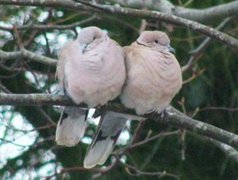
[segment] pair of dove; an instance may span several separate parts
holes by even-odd
[[[76,104],[85,103],[91,108],[104,105],[119,96],[123,105],[129,108],[134,109],[138,115],[154,112],[160,113],[169,105],[172,99],[182,86],[182,75],[180,66],[177,60],[173,54],[174,50],[170,45],[170,41],[167,35],[160,31],[144,31],[135,42],[130,45],[123,48],[108,36],[106,32],[96,27],[88,27],[82,29],[79,33],[77,39],[72,42],[67,43],[62,49],[57,67],[57,77],[65,92]],[[116,142],[128,119],[126,115],[119,113],[108,111],[101,116],[98,129],[84,160],[84,168],[92,168],[98,164],[102,165],[111,153]],[[87,110],[70,107],[65,107],[65,111],[69,116],[63,120],[62,116],[57,125],[56,134],[56,141],[58,145],[72,146],[76,145],[83,136],[87,125]]]

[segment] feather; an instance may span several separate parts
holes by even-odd
[[[55,138],[58,145],[63,145],[69,147],[77,145],[82,137],[84,136],[85,130],[87,126],[87,111],[77,108],[71,107],[67,109],[69,116],[68,117],[63,119],[61,116],[61,118],[58,122],[56,130],[56,138]],[[63,111],[62,115],[64,113]]]
[[[120,116],[120,113],[108,112],[106,112],[105,117],[101,116],[101,118],[98,130],[90,147],[84,160],[84,167],[87,168],[91,168],[97,165],[97,164],[101,165],[102,164],[106,161],[108,157],[111,153],[121,132],[125,126],[128,119],[123,116]]]

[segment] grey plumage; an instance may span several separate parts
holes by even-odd
[[[98,130],[96,134],[84,160],[84,167],[87,168],[91,168],[97,165],[98,164],[99,165],[103,164],[111,153],[118,139],[121,132],[125,126],[128,119],[129,118],[124,115],[119,113],[108,111],[105,115],[101,117],[101,119]]]
[[[58,122],[56,130],[56,141],[58,145],[63,145],[69,147],[76,145],[84,135],[85,130],[87,125],[87,110],[85,110],[75,107],[66,107],[65,110],[63,110],[60,120]],[[67,118],[63,118],[63,113],[69,114]]]

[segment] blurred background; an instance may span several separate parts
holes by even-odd
[[[117,179],[208,179],[238,179],[238,156],[232,158],[216,143],[200,135],[149,120],[143,123],[129,122],[121,136],[114,153],[127,149],[120,157],[123,163],[112,164],[116,161],[113,156],[103,165],[91,170],[82,169],[83,158],[97,126],[97,120],[91,120],[86,135],[80,144],[73,148],[59,147],[54,141],[55,128],[60,114],[57,106],[0,106],[0,175],[1,179],[39,179],[43,178],[54,179]],[[56,59],[60,49],[65,43],[76,38],[81,28],[89,26],[97,26],[108,32],[109,36],[123,46],[128,45],[134,41],[143,30],[158,30],[165,31],[171,39],[171,44],[176,50],[176,56],[181,66],[185,67],[191,57],[197,60],[193,66],[185,69],[183,74],[184,84],[182,89],[173,101],[173,105],[181,111],[194,118],[224,129],[238,135],[238,62],[237,53],[227,46],[213,39],[198,53],[193,54],[207,37],[183,27],[170,24],[157,20],[145,19],[108,14],[95,13],[87,11],[74,11],[63,8],[35,7],[22,7],[14,5],[0,5],[0,46],[2,51],[19,51],[16,35],[16,31],[23,46],[28,50],[38,55],[42,55]],[[57,94],[59,90],[55,76],[55,67],[47,65],[20,56],[13,59],[5,59],[0,57],[0,93],[48,93]],[[238,23],[237,18],[230,18],[220,17],[201,23],[214,28],[224,23],[220,31],[237,38],[238,34]],[[192,0],[171,0],[170,2],[177,6],[189,8],[202,9],[231,2],[227,0],[198,1]],[[130,143],[136,143],[150,138],[158,134],[162,136],[134,148],[127,148]],[[114,3],[102,1],[102,4]],[[160,134],[166,132],[170,135]]]

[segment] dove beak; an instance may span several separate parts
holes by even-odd
[[[173,54],[175,54],[175,49],[169,45],[167,47],[170,53],[171,52]]]
[[[82,47],[82,54],[84,54],[87,49],[88,44],[83,44]]]

